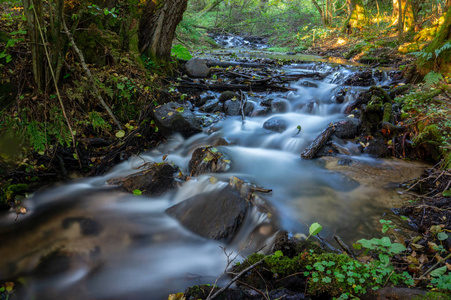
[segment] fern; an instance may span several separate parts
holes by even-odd
[[[445,43],[440,49],[436,49],[435,51],[435,55],[437,59],[438,58],[440,54],[444,51],[449,50],[447,49],[451,49],[451,43],[449,42],[447,43]]]
[[[424,77],[424,79],[426,86],[432,86],[437,84],[442,80],[444,79],[442,75],[442,74],[431,71]]]
[[[35,121],[31,121],[33,122],[29,123],[26,129],[27,134],[29,138],[31,144],[35,150],[35,151],[39,152],[43,152],[45,150],[47,142],[45,131],[41,130],[40,125]]]
[[[104,129],[111,130],[111,126],[104,120],[98,112],[93,111],[88,114],[89,120],[94,129],[101,129],[106,130]]]

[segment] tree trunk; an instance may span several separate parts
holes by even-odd
[[[363,1],[361,0],[347,0],[348,12],[348,17],[347,19],[344,23],[342,28],[342,32],[345,32],[349,34],[352,33],[353,29],[356,28],[361,28],[366,22],[366,13],[363,5]]]
[[[403,20],[404,20],[403,16],[402,1],[403,0],[399,0],[398,3],[398,40],[401,44],[404,40],[404,24]]]
[[[320,15],[321,19],[323,22],[324,24],[324,15],[323,11],[321,7],[315,0],[311,0],[313,4],[318,11]]]
[[[423,51],[432,55],[429,57],[421,57],[417,60],[416,65],[421,75],[425,75],[431,71],[439,72],[445,75],[451,75],[451,9],[448,9],[445,14],[443,23],[440,27],[437,34],[430,44]]]
[[[157,0],[155,4],[152,0],[147,0],[139,25],[138,40],[139,38],[138,46],[141,54],[146,55],[150,58],[164,61],[168,61],[170,59],[172,42],[174,37],[176,28],[181,20],[186,9],[188,0]]]

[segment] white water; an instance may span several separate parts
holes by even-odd
[[[0,216],[0,224],[3,228],[0,249],[0,281],[19,276],[27,276],[27,287],[21,292],[20,297],[42,299],[88,298],[103,299],[165,299],[169,293],[182,292],[188,286],[201,283],[213,283],[223,270],[227,261],[219,242],[203,239],[182,228],[177,221],[164,214],[167,208],[199,193],[219,188],[225,184],[220,181],[212,185],[209,179],[211,175],[226,182],[231,175],[274,191],[264,196],[277,211],[276,222],[270,221],[266,215],[253,211],[249,214],[235,240],[226,249],[237,252],[242,245],[248,243],[252,232],[260,231],[260,239],[255,242],[254,249],[266,244],[268,250],[277,229],[286,230],[293,234],[307,231],[301,220],[307,223],[320,222],[325,228],[324,236],[337,234],[351,241],[354,234],[369,233],[372,225],[367,220],[381,217],[381,209],[373,201],[373,195],[365,189],[358,189],[358,183],[326,169],[317,161],[305,161],[300,158],[300,152],[330,123],[345,118],[342,112],[347,104],[336,104],[331,100],[332,92],[343,78],[352,72],[342,66],[322,81],[307,79],[291,83],[298,91],[286,93],[260,94],[249,99],[257,105],[266,96],[286,102],[287,112],[263,117],[249,117],[243,122],[240,117],[227,117],[199,134],[185,140],[178,134],[160,147],[118,165],[105,176],[85,179],[38,193],[25,202],[28,213],[17,218],[13,212]],[[161,162],[164,155],[186,172],[191,153],[198,147],[209,145],[223,136],[231,145],[217,147],[231,159],[231,167],[226,173],[202,175],[185,183],[178,189],[154,198],[125,194],[105,185],[108,179],[136,172],[138,167],[146,162]],[[50,267],[33,272],[40,259],[56,250],[66,251],[71,265],[58,273]],[[63,228],[65,218],[92,218],[101,228],[99,235],[82,235],[78,224]],[[290,124],[284,133],[276,133],[263,129],[263,122],[275,116],[282,117]],[[316,102],[311,114],[295,107],[311,101]],[[304,87],[299,83],[306,80],[318,84],[318,88]],[[285,70],[294,73],[307,67],[295,65]],[[331,72],[332,68],[325,65],[324,72]],[[346,101],[352,101],[351,92]],[[367,158],[373,164],[378,160]],[[57,261],[51,264],[65,264]]]

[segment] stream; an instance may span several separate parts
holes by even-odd
[[[348,118],[343,112],[358,91],[368,87],[348,87],[353,90],[341,105],[333,100],[334,90],[341,85],[346,77],[355,72],[356,66],[325,63],[323,58],[310,57],[311,62],[280,67],[288,75],[320,68],[330,74],[322,80],[309,79],[318,86],[303,86],[303,79],[289,83],[297,91],[262,93],[248,96],[248,101],[258,107],[263,100],[270,98],[283,104],[283,109],[266,116],[247,117],[243,122],[241,116],[224,116],[200,133],[186,139],[179,135],[172,136],[164,145],[119,164],[104,176],[80,179],[46,190],[37,192],[24,202],[28,213],[18,216],[12,212],[0,214],[0,281],[24,276],[26,284],[12,299],[164,299],[171,293],[183,292],[190,285],[205,283],[212,284],[225,268],[227,260],[221,245],[236,253],[252,240],[254,244],[245,251],[250,252],[267,245],[263,251],[269,251],[277,232],[284,230],[293,235],[309,234],[306,225],[318,221],[323,227],[322,236],[332,241],[332,235],[338,235],[349,244],[360,238],[376,236],[379,229],[377,225],[380,218],[391,218],[389,207],[401,204],[395,183],[418,176],[423,166],[398,160],[382,160],[359,154],[355,145],[349,142],[343,145],[351,151],[352,167],[338,164],[341,156],[310,160],[301,159],[300,154],[328,124]],[[181,226],[178,221],[165,213],[166,209],[194,195],[222,188],[232,175],[273,192],[261,196],[271,205],[275,215],[269,216],[254,209],[249,210],[236,236],[229,242],[203,239]],[[183,183],[176,189],[157,197],[136,196],[122,192],[105,183],[110,179],[137,172],[139,166],[147,162],[155,162],[170,161],[187,173],[188,164],[194,149],[215,143],[220,138],[226,139],[230,145],[217,147],[232,163],[226,172],[214,174],[203,174]],[[288,123],[287,129],[281,133],[263,129],[263,123],[273,117],[281,117]],[[387,84],[390,78],[385,74],[376,80],[379,85]],[[200,117],[207,115],[195,108],[195,113]],[[305,103],[314,103],[307,111]],[[207,93],[218,98],[219,93]]]

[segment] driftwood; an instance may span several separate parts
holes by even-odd
[[[203,90],[226,91],[231,90],[254,91],[264,91],[268,90],[287,91],[296,91],[296,89],[290,87],[286,87],[277,85],[263,83],[259,84],[253,83],[255,84],[220,84],[222,83],[204,84],[185,81],[177,85],[178,89],[199,89]]]
[[[304,150],[300,156],[304,159],[312,159],[318,151],[325,143],[335,131],[336,130],[333,124],[331,124],[326,128],[325,128],[315,140],[311,143],[309,147]]]

